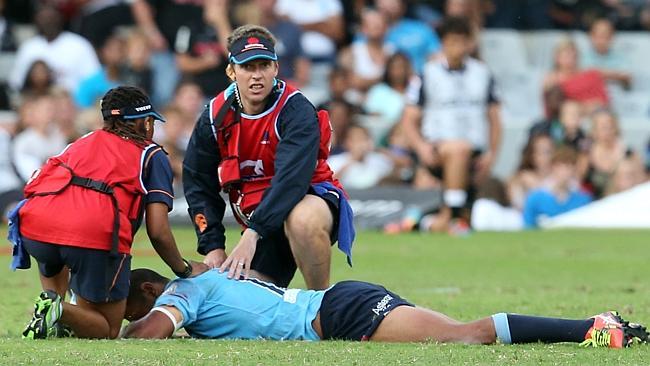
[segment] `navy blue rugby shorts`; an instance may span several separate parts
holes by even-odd
[[[360,281],[344,281],[336,284],[325,293],[320,310],[320,317],[323,339],[363,341],[368,341],[387,314],[398,306],[414,306],[413,304],[405,300],[398,295],[386,289],[382,286]]]

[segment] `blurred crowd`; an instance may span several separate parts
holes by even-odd
[[[617,30],[650,30],[650,0],[442,0],[420,1],[392,0],[61,0],[39,1],[0,0],[0,57],[10,55],[11,64],[0,63],[4,75],[0,93],[0,206],[19,197],[21,186],[42,163],[84,133],[103,127],[98,101],[108,89],[121,84],[137,85],[149,93],[168,121],[157,128],[154,138],[169,154],[179,191],[183,153],[195,122],[207,100],[228,86],[226,38],[234,27],[248,23],[262,24],[276,36],[280,67],[279,77],[297,86],[318,107],[329,111],[334,130],[330,165],[347,189],[363,189],[381,185],[407,185],[417,189],[442,188],[444,210],[413,213],[384,228],[389,232],[408,230],[449,230],[456,220],[471,222],[475,228],[506,230],[537,226],[539,217],[552,216],[646,181],[645,158],[622,142],[618,117],[611,109],[610,87],[629,89],[634,77],[625,67],[625,56],[610,49]],[[590,38],[587,53],[581,53],[570,38],[555,44],[552,67],[542,80],[544,112],[532,125],[516,171],[506,180],[497,180],[489,174],[502,143],[499,89],[481,55],[479,43],[484,28],[585,30]]]

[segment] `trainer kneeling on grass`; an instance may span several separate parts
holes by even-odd
[[[109,90],[101,101],[104,128],[88,134],[71,144],[60,154],[50,158],[42,168],[34,173],[24,190],[26,197],[10,215],[10,239],[14,244],[14,260],[11,268],[30,268],[29,255],[37,259],[43,291],[36,300],[33,318],[22,334],[24,338],[43,338],[64,333],[66,325],[80,338],[117,338],[124,315],[129,286],[131,256],[130,251],[134,235],[139,227],[145,210],[147,233],[156,251],[178,277],[190,277],[204,272],[207,268],[205,264],[183,260],[178,250],[168,222],[168,212],[173,207],[172,173],[169,161],[161,147],[151,142],[155,120],[165,121],[153,108],[147,96],[139,88],[122,86]],[[69,285],[76,297],[76,304],[62,302]]]
[[[573,320],[501,313],[469,323],[463,323],[431,310],[417,307],[381,286],[359,281],[346,281],[338,283],[326,290],[317,291],[279,288],[269,283],[252,278],[229,282],[225,274],[215,269],[194,278],[170,280],[148,269],[132,270],[131,283],[127,304],[126,319],[132,321],[124,332],[124,337],[153,338],[168,338],[182,326],[194,338],[264,339],[285,340],[321,340],[334,339],[360,341],[411,342],[426,341],[489,344],[499,341],[503,343],[558,342],[575,342],[585,346],[620,348],[647,341],[648,335],[645,327],[624,321],[615,311],[606,312],[587,319]]]

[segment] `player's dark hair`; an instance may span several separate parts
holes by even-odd
[[[239,27],[235,29],[227,39],[227,47],[229,51],[230,51],[234,43],[240,39],[244,38],[253,37],[269,39],[274,48],[276,44],[276,40],[272,33],[266,28],[259,25],[248,24]]]
[[[101,110],[119,109],[130,106],[148,104],[149,99],[143,90],[139,88],[130,86],[119,86],[109,90],[104,96],[101,101]],[[141,132],[136,129],[136,120],[128,119],[123,119],[118,116],[109,116],[104,119],[104,125],[103,130],[117,135],[132,141],[138,145],[143,146],[147,145],[146,136]]]
[[[472,29],[470,24],[468,20],[464,17],[460,17],[452,16],[444,19],[442,23],[438,28],[438,32],[440,39],[444,39],[445,35],[452,34],[462,35],[468,37],[472,37]]]
[[[129,294],[128,295],[128,302],[133,303],[140,303],[144,301],[144,297],[140,288],[143,283],[147,282],[154,283],[167,284],[169,281],[169,279],[164,277],[156,272],[152,270],[144,268],[139,268],[131,271]]]

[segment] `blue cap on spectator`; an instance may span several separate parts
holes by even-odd
[[[235,64],[242,64],[255,59],[267,59],[277,61],[277,58],[272,41],[266,38],[260,37],[246,37],[238,40],[233,43],[230,50],[229,61]]]

